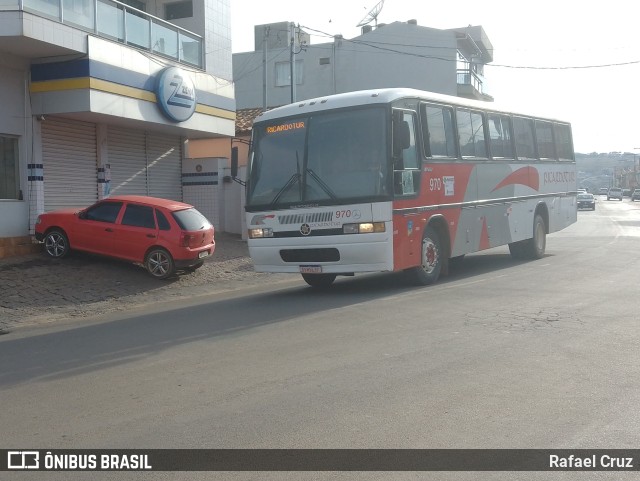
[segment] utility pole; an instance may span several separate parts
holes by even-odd
[[[267,69],[267,57],[268,39],[270,31],[270,26],[265,26],[263,34],[263,110],[266,111],[268,106],[267,93],[267,84],[268,80]]]
[[[290,86],[291,99],[291,103],[294,103],[296,99],[296,87],[295,64],[295,41],[296,29],[295,24],[291,23],[290,26],[291,31],[290,44],[290,80],[291,88]]]

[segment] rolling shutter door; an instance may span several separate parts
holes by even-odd
[[[111,195],[148,195],[147,188],[146,153],[145,133],[143,131],[127,130],[109,127],[108,132],[108,155],[111,177]]]
[[[148,167],[149,195],[173,200],[182,201],[182,156],[181,141],[180,137],[165,136],[161,136],[157,134],[149,133],[147,139],[148,153]]]
[[[44,181],[44,210],[48,211],[63,208],[88,206],[98,199],[97,165],[96,134],[95,124],[66,119],[48,118],[42,125],[42,146]]]

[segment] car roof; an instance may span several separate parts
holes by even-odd
[[[193,208],[193,206],[182,202],[168,199],[136,195],[115,195],[103,200],[130,202],[134,202],[147,205],[165,208],[172,211],[175,211]]]

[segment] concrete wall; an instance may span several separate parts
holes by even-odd
[[[0,115],[0,134],[18,138],[19,160],[19,187],[22,192],[23,200],[13,199],[0,199],[0,238],[26,236],[29,232],[29,212],[28,199],[29,195],[28,174],[28,159],[30,158],[32,145],[27,139],[31,132],[32,124],[30,106],[26,101],[29,63],[25,60],[6,54],[0,54],[0,77],[2,81],[2,89],[0,89],[0,104],[2,108],[2,115]]]
[[[457,95],[456,58],[457,41],[454,31],[434,29],[397,21],[355,38],[361,44],[340,38],[330,43],[311,45],[297,55],[296,59],[304,62],[302,83],[296,85],[296,100],[300,100],[349,91],[385,87],[409,87],[451,95]],[[263,87],[262,51],[237,54],[233,55],[236,100],[237,108],[250,108],[263,106]],[[275,62],[289,62],[288,49],[273,49],[267,52],[268,63],[267,70],[268,95],[267,106],[272,107],[286,104],[291,102],[290,86],[275,87]],[[389,52],[375,47],[384,44],[388,48],[402,53]]]

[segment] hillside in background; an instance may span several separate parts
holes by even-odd
[[[638,185],[636,182],[636,173],[640,171],[638,164],[640,157],[640,153],[636,154],[628,152],[612,152],[608,153],[593,153],[587,154],[575,153],[578,173],[578,186],[587,188],[591,192],[597,191],[600,187],[607,187],[616,186],[633,189]]]

